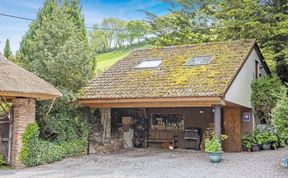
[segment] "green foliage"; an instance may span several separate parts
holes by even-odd
[[[91,37],[91,45],[96,52],[104,52],[112,49],[113,48],[121,48],[123,45],[125,41],[127,36],[125,28],[126,28],[127,22],[123,20],[116,18],[107,18],[103,20],[103,22],[99,25],[100,24],[95,24],[93,30],[90,35]],[[101,27],[101,29],[98,28]]]
[[[127,24],[127,40],[130,44],[131,45],[136,39],[139,44],[142,38],[143,39],[144,39],[146,35],[150,33],[151,32],[151,28],[149,24],[142,20],[129,20]]]
[[[139,44],[145,38],[146,35],[150,33],[150,25],[144,21],[138,20],[125,21],[117,18],[107,18],[103,20],[101,24],[94,24],[94,28],[92,32],[90,33],[91,41],[91,45],[95,52],[106,52],[116,48],[123,48],[126,43],[127,45],[127,41],[131,46],[136,39]]]
[[[254,144],[256,144],[256,141],[254,137],[251,133],[244,133],[241,138],[242,138],[242,146],[243,144],[246,148],[251,149]]]
[[[275,76],[271,77],[261,77],[258,79],[253,81],[252,86],[251,84],[252,91],[251,98],[251,102],[253,106],[256,116],[260,118],[259,122],[261,121],[267,123],[271,123],[271,111],[275,106],[279,96],[279,93],[283,92],[281,81]]]
[[[255,137],[257,144],[263,145],[264,144],[269,144],[278,143],[278,139],[276,135],[268,130],[269,129],[266,129],[260,132],[256,132]]]
[[[205,139],[205,152],[218,152],[222,151],[221,143],[220,141],[214,133],[210,136],[212,137],[210,138]],[[226,135],[221,135],[221,140],[223,141],[227,139],[229,137]]]
[[[6,39],[4,50],[4,52],[3,53],[6,58],[10,60],[14,57],[13,56],[10,45],[9,39]]]
[[[62,5],[62,9],[71,16],[73,21],[75,25],[79,30],[81,39],[85,41],[87,40],[87,33],[85,27],[85,21],[84,17],[81,13],[82,7],[80,4],[79,0],[64,0]]]
[[[51,17],[43,19],[41,26],[36,29],[33,41],[30,41],[30,49],[29,53],[23,53],[23,58],[27,59],[25,64],[28,69],[55,86],[60,89],[63,88],[68,88],[74,92],[76,92],[91,78],[92,70],[91,64],[92,62],[92,54],[87,43],[80,38],[78,28],[76,28],[70,16],[57,7],[50,16]]]
[[[87,82],[93,76],[93,53],[89,46],[84,25],[84,19],[81,14],[81,8],[78,0],[66,0],[62,1],[54,0],[46,0],[43,7],[39,11],[36,21],[32,22],[28,31],[21,42],[20,49],[18,56],[21,65],[53,85],[64,95],[55,101],[38,101],[36,111],[36,120],[40,128],[35,129],[35,126],[27,130],[27,135],[30,131],[34,134],[32,138],[23,139],[23,145],[27,144],[22,151],[22,160],[26,165],[31,166],[47,163],[61,159],[67,154],[82,152],[85,147],[88,134],[88,128],[80,108],[74,102],[77,97],[77,93]]]
[[[24,133],[22,139],[22,148],[20,154],[20,160],[27,166],[34,166],[42,164],[49,163],[59,160],[70,154],[80,153],[84,151],[86,147],[86,142],[87,141],[82,138],[76,138],[72,140],[66,141],[50,142],[39,138],[39,128],[37,124],[35,123],[31,123],[33,124],[29,124]]]
[[[288,103],[287,90],[284,91],[286,92],[282,92],[282,94],[275,107],[273,108],[272,113],[272,122],[279,137],[282,145],[288,144]]]
[[[1,153],[0,155],[0,167],[5,164],[5,160],[3,155]]]
[[[215,33],[215,29],[211,28],[216,22],[212,14],[206,12],[205,10],[212,9],[217,3],[217,1],[213,1],[187,0],[163,0],[171,5],[172,13],[167,15],[158,17],[154,14],[147,12],[147,15],[154,34],[158,37],[151,41],[153,44],[158,46],[175,45],[188,44],[208,42],[217,40],[218,34]]]

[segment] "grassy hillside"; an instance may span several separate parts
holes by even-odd
[[[121,49],[114,50],[110,52],[104,53],[103,53],[96,55],[96,67],[95,71],[96,73],[100,73],[106,70],[112,65],[122,58],[128,55],[132,50],[142,48],[147,48],[152,46],[145,44],[141,44],[139,45],[135,45]]]

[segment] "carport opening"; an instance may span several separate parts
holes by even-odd
[[[123,147],[130,148],[158,147],[170,149],[172,145],[174,148],[187,149],[194,149],[198,150],[202,148],[202,141],[205,136],[205,131],[212,131],[214,128],[214,111],[212,107],[197,107],[193,108],[149,108],[111,109],[111,138],[114,139],[116,138],[123,141]]]

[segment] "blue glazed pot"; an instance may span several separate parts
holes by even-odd
[[[212,163],[220,163],[221,162],[222,152],[208,152],[208,154],[209,158]]]

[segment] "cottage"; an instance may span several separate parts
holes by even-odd
[[[62,94],[55,88],[50,84],[41,79],[34,74],[22,68],[8,60],[0,53],[0,104],[3,106],[4,103],[10,103],[12,106],[12,111],[7,111],[3,113],[0,113],[0,153],[3,154],[7,162],[15,166],[22,165],[18,157],[21,149],[22,143],[21,139],[27,125],[35,120],[35,103],[37,99],[42,100],[53,99],[61,96]]]
[[[250,98],[251,92],[251,82],[259,77],[270,75],[270,72],[258,47],[255,39],[248,40],[244,40],[210,43],[180,46],[171,46],[167,47],[135,50],[131,54],[119,61],[102,74],[96,77],[85,87],[82,95],[79,99],[79,103],[85,107],[94,108],[101,108],[102,114],[102,121],[105,126],[105,136],[108,140],[111,136],[111,127],[121,123],[113,117],[119,117],[119,112],[122,117],[137,117],[136,113],[140,112],[139,117],[145,117],[148,127],[148,133],[145,139],[149,142],[158,141],[168,142],[173,140],[177,140],[176,146],[186,148],[185,131],[198,129],[203,131],[213,129],[218,137],[222,133],[227,134],[229,138],[224,145],[225,151],[241,151],[241,134],[245,132],[251,132],[255,127],[255,119],[252,114]]]

